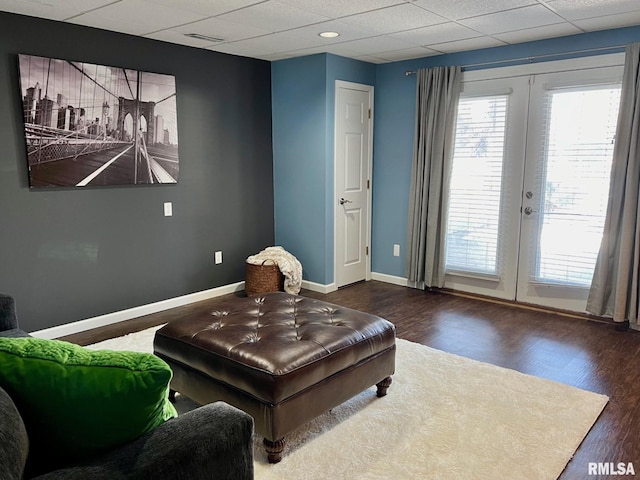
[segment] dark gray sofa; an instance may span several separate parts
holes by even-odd
[[[19,411],[10,396],[0,387],[0,480],[17,480],[33,478],[40,480],[150,480],[154,479],[191,480],[228,479],[238,480],[253,479],[253,420],[251,416],[223,402],[205,405],[166,422],[154,430],[125,445],[95,457],[86,459],[78,464],[51,471],[44,465],[30,465],[28,456],[29,448],[28,433]],[[13,298],[5,295],[0,295],[0,336],[29,336],[18,325]],[[34,471],[40,472],[36,477],[29,474]]]
[[[0,294],[0,336],[7,337],[24,337],[29,335],[26,332],[19,328],[16,312],[15,302],[12,296]]]

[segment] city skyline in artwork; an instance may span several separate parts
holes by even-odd
[[[112,185],[174,183],[178,181],[179,166],[175,76],[107,66],[27,55],[19,55],[20,78],[30,183],[30,187]]]

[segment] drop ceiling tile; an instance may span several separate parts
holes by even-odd
[[[382,52],[374,56],[389,62],[395,61],[439,55],[441,53],[424,47],[412,47],[412,48],[403,50],[399,50],[387,52]]]
[[[312,0],[279,0],[285,3],[302,8],[311,12],[331,18],[337,18],[378,9],[398,4],[405,3],[405,0]]]
[[[579,27],[586,31],[593,31],[639,25],[640,23],[640,11],[611,15],[579,20],[575,20],[573,23]]]
[[[401,40],[385,36],[379,36],[375,37],[372,37],[340,43],[331,47],[339,49],[343,48],[352,54],[360,56],[363,55],[371,55],[380,52],[387,52],[395,50],[400,50],[412,48],[416,46],[416,44],[407,43]]]
[[[477,37],[483,34],[454,22],[449,22],[420,28],[397,33],[390,34],[390,37],[402,40],[417,45],[423,45],[435,43],[441,43]]]
[[[322,53],[330,53],[336,55],[353,58],[358,53],[340,44],[335,45],[324,45],[308,48],[292,50],[288,52],[283,52],[291,55],[304,56],[312,55]]]
[[[445,43],[428,45],[427,46],[432,49],[442,53],[453,53],[457,52],[475,50],[484,48],[488,48],[507,45],[506,43],[488,36],[468,39]]]
[[[209,46],[207,49],[224,53],[248,57],[254,57],[272,54],[266,49],[262,50],[255,47],[250,48],[234,43],[223,43]]]
[[[358,40],[329,44],[319,45],[309,48],[292,50],[290,53],[300,55],[308,55],[320,53],[331,53],[337,55],[354,58],[369,55],[373,56],[381,52],[388,52],[398,50],[405,50],[415,48],[415,46],[401,41],[382,36]],[[424,53],[425,49],[419,48],[420,51]],[[378,57],[378,61],[382,60]]]
[[[446,19],[411,4],[406,3],[365,13],[347,17],[341,19],[341,21],[365,29],[381,34],[402,31],[440,23],[444,23]]]
[[[389,60],[387,60],[377,57],[368,55],[364,55],[364,56],[353,57],[357,60],[359,60],[370,63],[379,64],[389,63]]]
[[[64,20],[70,17],[110,4],[114,0],[32,0],[28,1],[22,0],[0,0],[0,10],[26,15],[40,17],[55,20]]]
[[[575,20],[591,18],[601,16],[606,16],[630,12],[635,12],[640,11],[640,0],[554,0],[548,2],[548,5],[559,14],[569,20]]]
[[[298,28],[284,33],[288,33],[294,36],[298,36],[305,38],[311,38],[318,39],[325,44],[330,44],[365,38],[371,37],[376,35],[376,33],[361,27],[346,23],[341,20],[332,20],[330,21]],[[320,32],[331,31],[340,33],[339,37],[331,38],[324,38],[318,36]]]
[[[269,53],[279,53],[312,48],[317,47],[322,47],[371,36],[369,33],[358,28],[344,24],[339,21],[334,20],[324,23],[300,28],[235,42],[239,45],[250,48],[267,49]],[[341,36],[334,38],[322,38],[318,34],[324,31],[333,31],[340,32]]]
[[[137,35],[142,35],[178,25],[200,20],[204,16],[183,10],[178,7],[173,8],[155,4],[146,0],[124,0],[75,17],[69,20],[73,23]]]
[[[283,54],[276,54],[262,55],[256,58],[272,62],[274,61],[283,60],[287,59],[294,58],[294,55],[292,55],[285,53],[281,53]]]
[[[494,37],[507,43],[512,44],[538,40],[582,33],[582,30],[569,23],[561,23],[559,24],[549,25],[499,34],[495,34]]]
[[[301,49],[319,46],[323,44],[321,37],[313,38],[303,38],[297,37],[286,32],[281,32],[243,40],[231,43],[230,45],[255,50],[260,53],[272,54],[276,53],[289,52],[294,48]]]
[[[549,25],[565,21],[543,5],[533,5],[506,11],[459,20],[460,23],[470,28],[489,35],[528,28],[532,28],[545,25]]]
[[[493,13],[538,3],[536,0],[455,0],[444,1],[442,0],[417,0],[414,4],[446,18],[454,20]]]
[[[176,27],[169,30],[182,34],[194,33],[222,39],[227,42],[256,37],[272,33],[267,30],[223,20],[219,18],[210,18],[203,20]]]
[[[303,10],[287,4],[273,0],[234,11],[227,14],[221,15],[217,18],[230,21],[237,23],[275,32],[291,29],[306,25],[323,22],[331,19],[330,18]]]
[[[264,0],[182,0],[157,0],[153,0],[154,3],[171,7],[179,6],[182,9],[208,17],[226,13],[255,4],[262,3]]]
[[[183,33],[172,30],[164,30],[158,32],[152,33],[144,36],[147,38],[188,46],[199,48],[207,48],[213,45],[219,44],[219,42],[215,42],[193,38],[185,36]]]

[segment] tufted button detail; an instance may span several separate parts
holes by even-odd
[[[250,333],[242,343],[249,344],[257,343],[260,339],[257,333]]]

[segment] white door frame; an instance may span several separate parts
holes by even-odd
[[[337,194],[337,183],[336,179],[337,165],[337,144],[336,140],[337,136],[338,91],[341,87],[366,91],[369,93],[369,101],[371,112],[369,127],[369,138],[367,166],[367,178],[368,182],[367,195],[366,239],[365,240],[368,251],[366,258],[366,281],[371,280],[371,229],[372,207],[372,171],[373,149],[374,87],[369,85],[339,80],[335,80],[334,95],[334,157],[333,168],[334,172],[333,185],[333,190],[334,238],[333,247],[334,267],[333,284],[336,290],[339,285],[338,276],[337,235],[338,209],[340,206]]]

